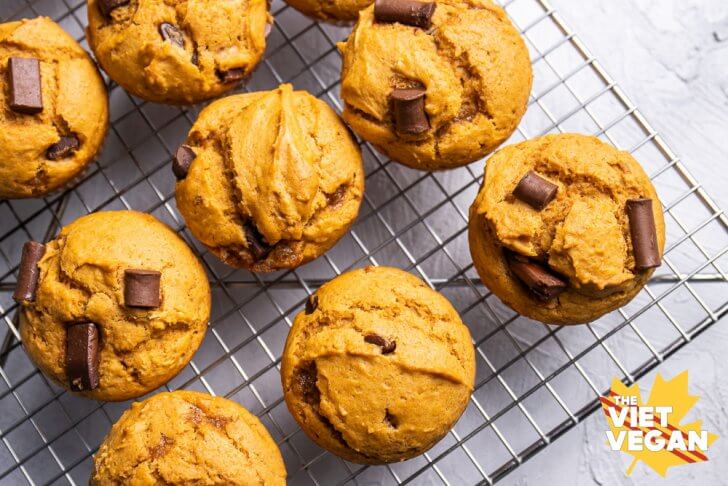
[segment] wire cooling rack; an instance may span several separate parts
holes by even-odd
[[[510,0],[503,4],[528,41],[536,79],[528,111],[513,142],[547,133],[574,131],[590,133],[634,154],[652,176],[665,207],[668,235],[664,263],[644,291],[630,304],[590,325],[571,327],[546,326],[513,314],[481,285],[470,261],[466,230],[468,209],[482,180],[482,161],[458,170],[433,174],[414,171],[392,163],[363,143],[368,187],[360,216],[352,231],[327,255],[295,271],[258,276],[224,267],[191,237],[175,207],[170,160],[200,108],[182,109],[146,103],[110,83],[111,128],[102,154],[70,188],[40,200],[0,201],[0,316],[5,324],[0,331],[0,484],[86,484],[92,467],[92,456],[112,424],[130,404],[100,403],[72,396],[46,380],[29,361],[20,344],[12,294],[22,244],[29,239],[48,240],[60,227],[92,211],[129,208],[149,212],[176,229],[204,260],[213,287],[213,314],[207,338],[191,363],[165,387],[195,389],[234,399],[259,416],[282,449],[291,484],[493,484],[599,408],[597,397],[608,389],[613,376],[631,384],[728,313],[728,220],[546,0]],[[317,447],[297,428],[283,403],[279,375],[280,357],[292,319],[318,285],[349,268],[371,264],[392,265],[410,270],[447,295],[470,327],[478,353],[476,389],[466,412],[450,434],[426,454],[407,462],[380,467],[365,467],[345,462]],[[276,0],[271,5],[276,18],[265,59],[247,85],[246,90],[270,89],[285,81],[312,92],[340,111],[338,88],[340,58],[334,44],[348,36],[348,29],[315,23]],[[0,4],[0,20],[48,15],[85,44],[86,4],[81,0],[3,0]]]

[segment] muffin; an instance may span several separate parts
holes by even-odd
[[[20,303],[20,334],[27,353],[43,373],[62,386],[78,394],[98,400],[121,401],[143,395],[166,383],[188,363],[204,337],[210,312],[210,291],[206,274],[197,258],[177,234],[151,216],[131,211],[98,212],[81,218],[64,228],[55,239],[45,244],[30,242],[25,244],[14,299]]]
[[[302,91],[293,91],[291,85],[282,85],[277,90],[238,95],[218,100],[203,110],[190,132],[188,139],[178,150],[172,167],[178,180],[176,188],[177,206],[192,234],[228,265],[257,272],[265,272],[296,267],[318,257],[334,245],[344,234],[357,216],[364,189],[364,172],[359,148],[341,120],[327,104]]]
[[[357,20],[359,11],[371,4],[373,0],[284,0],[291,6],[306,15],[315,19],[341,25],[351,24]]]
[[[488,159],[483,186],[470,210],[469,241],[474,264],[484,284],[506,304],[523,315],[542,322],[556,324],[575,324],[589,322],[626,304],[640,291],[660,263],[665,241],[665,231],[661,204],[650,180],[636,160],[628,153],[620,151],[594,137],[574,134],[545,136],[504,148]]]
[[[343,57],[341,95],[345,104],[343,117],[356,133],[394,160],[416,169],[431,170],[450,169],[470,163],[490,153],[513,133],[525,112],[532,83],[532,71],[526,46],[504,11],[489,0],[439,0],[431,4],[408,0],[379,0],[361,12],[359,20],[347,41],[338,45]]]
[[[449,431],[464,411],[474,386],[475,370],[474,350],[469,331],[447,299],[408,272],[388,267],[369,267],[348,272],[323,285],[308,301],[305,310],[296,316],[283,353],[281,374],[285,400],[290,412],[307,435],[320,446],[349,461],[366,464],[381,464],[405,460],[426,452]]]
[[[149,101],[173,104],[193,104],[219,95],[234,88],[251,73],[263,56],[268,25],[272,20],[268,13],[266,0],[88,0],[88,35],[89,43],[102,67],[112,79],[132,94]]]
[[[241,406],[229,400],[198,392],[176,391],[158,394],[141,402],[134,403],[114,425],[95,455],[94,468],[90,482],[92,486],[129,484],[142,485],[152,484],[199,485],[285,485],[286,471],[279,449],[261,422]]]
[[[81,46],[58,25],[46,17],[0,24],[0,104],[3,108],[0,112],[0,199],[36,197],[44,195],[62,186],[79,174],[99,151],[105,137],[108,123],[108,108],[106,87],[94,63]]]

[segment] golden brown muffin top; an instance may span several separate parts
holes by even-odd
[[[102,67],[117,83],[133,94],[150,101],[177,104],[191,104],[211,98],[231,89],[250,74],[261,58],[265,49],[266,24],[270,22],[266,0],[128,0],[105,15],[100,6],[109,0],[89,0],[88,9],[89,22],[88,31],[89,43]]]
[[[489,0],[437,0],[429,28],[375,20],[375,5],[362,10],[357,24],[346,42],[338,44],[343,56],[342,77],[342,97],[345,103],[344,118],[358,134],[382,150],[393,159],[415,168],[428,169],[447,169],[470,163],[492,151],[511,135],[525,112],[532,81],[531,65],[525,44],[503,10]],[[403,135],[395,130],[390,99],[392,89],[418,87],[426,89],[425,109],[431,128],[420,135]]]
[[[290,85],[282,85],[276,90],[238,95],[218,100],[203,110],[190,133],[186,144],[195,154],[186,177],[177,184],[176,193],[177,204],[193,234],[228,264],[257,271],[268,271],[295,267],[321,255],[341,237],[356,217],[363,194],[364,174],[359,148],[338,116],[327,104],[303,91],[294,91]]]
[[[41,196],[57,188],[72,179],[92,158],[101,146],[108,125],[108,108],[106,88],[92,60],[79,44],[58,25],[46,17],[0,24],[0,199]],[[38,113],[21,113],[11,109],[10,58],[34,59],[39,61],[42,110]],[[59,155],[49,155],[49,150],[60,141],[62,137],[76,138],[77,147]]]
[[[188,391],[177,391],[169,393],[161,393],[132,405],[112,428],[94,458],[95,466],[90,485],[120,485],[124,484],[149,485],[157,484],[194,485],[261,485],[272,486],[285,485],[286,470],[278,447],[259,420],[235,402],[203,393]]]
[[[118,401],[140,396],[164,384],[181,370],[191,358],[204,337],[210,313],[210,290],[205,272],[197,258],[179,236],[152,216],[132,211],[97,212],[83,217],[63,228],[57,238],[47,243],[44,255],[39,263],[40,275],[35,301],[22,303],[20,332],[27,352],[43,372],[65,387],[69,387],[66,360],[67,327],[77,323],[92,322],[99,328],[99,388],[80,392],[85,396],[96,399]],[[125,272],[128,268],[161,272],[160,286],[161,304],[148,310],[125,305]]]
[[[546,322],[580,320],[590,316],[594,318],[625,303],[644,285],[653,271],[636,270],[627,207],[628,199],[651,198],[660,254],[664,247],[664,222],[659,199],[651,182],[638,162],[628,153],[620,151],[594,137],[574,134],[545,136],[504,148],[488,159],[484,183],[471,211],[471,230],[477,234],[475,245],[485,258],[478,266],[479,271],[489,276],[485,283],[509,303],[524,300],[517,310]],[[550,302],[538,303],[519,282],[505,288],[497,272],[511,273],[505,269],[503,248],[544,264],[568,281],[568,289]],[[530,170],[558,187],[555,198],[542,209],[537,209],[513,195],[514,188]],[[520,310],[527,306],[526,302],[532,302],[532,309]]]
[[[322,286],[310,300],[305,311],[297,314],[284,350],[281,373],[286,402],[293,416],[315,442],[349,461],[375,464],[399,461],[419,455],[431,447],[446,434],[465,409],[474,385],[475,369],[474,351],[469,331],[447,299],[414,276],[401,270],[387,267],[368,267],[345,273]]]

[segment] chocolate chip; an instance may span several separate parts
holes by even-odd
[[[129,4],[131,0],[99,0],[98,4],[101,11],[104,15],[108,17],[114,9]]]
[[[399,421],[396,416],[392,415],[389,409],[385,409],[385,416],[384,421],[392,428],[397,429],[399,425]]]
[[[253,255],[256,261],[265,259],[272,249],[273,247],[268,244],[252,222],[249,221],[244,227],[246,237],[248,245],[248,249]]]
[[[49,160],[59,160],[71,156],[80,147],[80,143],[78,139],[75,135],[70,136],[62,136],[59,141],[48,148],[46,152],[46,158]]]
[[[397,22],[425,29],[429,29],[431,25],[431,19],[436,7],[435,2],[422,2],[411,0],[376,0],[374,6],[374,16],[376,21],[381,22],[392,23]]]
[[[510,252],[506,252],[506,259],[511,270],[531,291],[539,300],[546,301],[551,300],[566,290],[567,283],[540,264],[530,261],[527,257]]]
[[[633,199],[627,201],[627,211],[629,220],[631,237],[636,270],[644,270],[660,266],[661,262],[657,240],[657,236],[651,199]]]
[[[364,338],[365,342],[369,343],[380,347],[382,354],[389,354],[395,351],[396,347],[396,341],[392,340],[390,341],[376,334],[367,334]]]
[[[430,127],[425,110],[425,98],[426,90],[422,88],[411,88],[409,89],[397,89],[393,90],[390,96],[392,102],[394,114],[395,126],[396,131],[401,133],[415,135],[428,131]]]
[[[124,305],[128,307],[151,308],[159,307],[161,302],[160,289],[161,272],[152,270],[130,269],[126,269],[124,273]]]
[[[189,169],[193,161],[196,157],[196,154],[192,148],[186,145],[181,145],[178,149],[173,160],[172,170],[177,179],[181,180],[185,179],[189,171]]]
[[[98,387],[99,377],[98,365],[99,359],[98,343],[99,339],[97,326],[93,323],[80,323],[78,324],[70,324],[67,329],[66,346],[66,369],[71,389],[75,391],[85,391],[92,390]]]
[[[12,298],[17,302],[26,301],[34,301],[39,278],[40,271],[38,265],[45,252],[45,245],[34,241],[29,241],[24,244],[19,269],[19,274],[15,291]]]
[[[316,294],[309,296],[309,297],[306,302],[305,307],[305,314],[309,315],[311,314],[317,309],[318,305],[318,296]]]
[[[555,197],[557,192],[558,186],[541,177],[533,171],[529,171],[519,182],[513,192],[515,197],[531,206],[535,209],[540,210],[550,203]]]
[[[309,361],[298,367],[295,376],[294,384],[295,392],[303,398],[305,402],[311,405],[318,406],[320,399],[320,393],[316,385],[317,379],[317,366],[315,361]]]
[[[177,46],[181,48],[185,48],[185,38],[183,32],[176,26],[170,23],[165,22],[159,25],[159,30],[160,34],[165,41],[168,41]]]
[[[346,196],[347,190],[348,189],[346,185],[342,185],[336,189],[333,193],[327,194],[326,193],[327,205],[334,209],[340,207]]]
[[[11,57],[8,62],[8,73],[10,89],[10,101],[9,105],[12,110],[19,113],[28,114],[35,114],[43,111],[40,65],[39,60],[34,58],[25,58]]]
[[[218,78],[225,84],[234,83],[241,81],[245,78],[245,68],[234,68],[224,71],[218,70],[217,73]]]

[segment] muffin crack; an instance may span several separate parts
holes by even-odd
[[[33,46],[22,42],[11,40],[7,37],[0,42],[0,48],[4,48],[3,50],[7,51],[7,58],[11,57],[16,54],[22,57],[33,57],[44,63],[57,63],[59,58],[63,57],[67,57],[73,60],[78,60],[87,59],[87,55],[84,51],[80,51],[70,47],[58,46],[54,46],[52,50],[46,48]]]
[[[352,447],[346,439],[343,433],[332,421],[330,417],[321,410],[320,405],[322,392],[318,384],[320,378],[318,373],[316,360],[312,359],[299,364],[294,372],[295,376],[293,384],[296,393],[303,398],[304,402],[329,432],[334,439],[338,442],[340,446],[367,457],[371,457],[366,454]]]
[[[296,259],[303,258],[300,254],[301,246],[307,241],[306,230],[324,213],[342,202],[346,196],[349,183],[343,183],[331,193],[326,193],[321,186],[321,179],[319,174],[316,193],[313,197],[314,201],[320,193],[327,203],[314,209],[307,218],[300,214],[303,231],[301,241],[282,239],[272,243],[268,241],[261,231],[253,217],[244,210],[245,195],[237,180],[234,157],[230,143],[224,144],[213,138],[214,144],[220,148],[225,169],[225,175],[224,179],[229,192],[236,203],[234,207],[235,213],[227,212],[236,224],[241,228],[247,236],[246,240],[247,246],[238,248],[245,248],[245,252],[255,265],[264,266],[270,255],[283,256],[288,253],[290,258]],[[321,154],[326,149],[311,130],[307,130],[304,136],[308,136],[318,149],[317,160],[312,161],[312,165],[318,170],[320,164]],[[281,113],[276,126],[277,140],[285,136],[282,121],[283,113]],[[249,199],[255,198],[256,194],[247,194]],[[233,248],[229,247],[225,249],[218,247],[229,252]],[[259,252],[255,246],[262,246]]]
[[[461,99],[461,107],[460,112],[448,123],[469,122],[478,114],[483,114],[487,119],[492,121],[493,117],[488,108],[487,102],[478,96],[477,86],[472,86],[473,83],[480,84],[484,83],[482,77],[475,72],[472,64],[469,59],[469,52],[464,49],[460,55],[456,55],[457,47],[442,35],[439,30],[435,30],[431,35],[437,54],[448,62],[457,74],[459,80],[463,91],[463,95]]]
[[[380,336],[371,327],[359,325],[354,315],[337,311],[323,309],[320,302],[316,311],[317,315],[314,320],[309,321],[307,325],[301,332],[305,341],[310,340],[324,330],[339,329],[350,329],[358,333],[363,341],[378,347],[378,351],[374,353],[355,352],[346,354],[354,358],[371,359],[385,358],[390,359],[396,356],[396,352],[399,341],[397,334],[385,334]],[[370,305],[355,301],[349,304],[349,309],[356,309],[364,313],[376,313],[382,320],[398,322],[419,322],[418,320],[384,306]],[[413,370],[439,380],[444,380],[471,388],[471,386],[448,374],[424,367],[416,367],[409,363],[405,363],[398,359],[393,359],[392,363],[403,371]],[[465,370],[466,358],[460,355],[453,346],[454,342],[453,337],[448,334],[441,336],[432,336],[425,327],[417,327],[417,331],[421,332],[444,347],[447,353]],[[398,295],[397,302],[414,312],[419,319],[426,321],[447,322],[447,316],[437,319],[433,313],[419,313],[414,303],[406,304],[400,301],[398,293],[394,291],[394,295]],[[329,351],[325,349],[316,355],[307,355],[302,346],[293,351],[293,355],[302,363],[314,363],[314,370],[316,359],[328,355]]]
[[[257,460],[255,462],[251,456],[251,451],[229,434],[227,428],[227,424],[235,420],[233,419],[216,415],[212,413],[200,402],[194,402],[187,400],[181,400],[188,406],[189,412],[186,419],[193,425],[193,434],[199,439],[205,439],[201,429],[201,424],[207,424],[227,441],[236,451],[242,455],[256,477],[263,484],[263,479],[258,468],[254,466],[257,463],[262,463],[261,458],[253,453]],[[221,472],[209,471],[216,473],[221,484],[226,481]],[[260,436],[255,429],[251,428],[251,432],[258,437]]]
[[[629,268],[627,263],[632,256],[628,223],[621,211],[621,197],[612,187],[597,178],[582,174],[566,174],[560,171],[542,167],[538,163],[535,169],[552,180],[557,180],[566,187],[572,187],[576,185],[582,185],[608,198],[614,205],[614,216],[619,225],[626,252],[622,270],[635,275],[633,271]],[[548,247],[540,248],[539,254],[546,262],[550,259],[557,229],[564,224],[570,212],[575,200],[570,200],[570,204],[557,214],[555,218],[552,218],[545,222],[535,240],[543,242],[543,234],[547,232]],[[567,253],[566,256],[573,267],[573,256]],[[629,193],[629,188],[624,191]],[[623,198],[628,200],[628,195]]]
[[[199,64],[199,54],[198,50],[199,48],[197,40],[195,38],[193,30],[186,25],[185,18],[181,14],[182,3],[179,6],[173,7],[176,25],[185,34],[185,38],[191,43],[192,52],[190,60],[201,72],[204,69]],[[186,52],[185,46],[180,47]],[[188,2],[184,2],[185,6]]]
[[[431,309],[420,305],[415,301],[408,298],[395,290],[394,293],[397,299],[397,302],[403,305],[425,321],[432,322],[434,328],[441,323],[445,323],[448,320],[446,315],[438,315],[433,313]],[[453,345],[454,341],[449,333],[442,333],[444,334],[431,336],[443,345],[448,353],[457,360],[460,365],[464,367],[465,358],[459,354]]]

